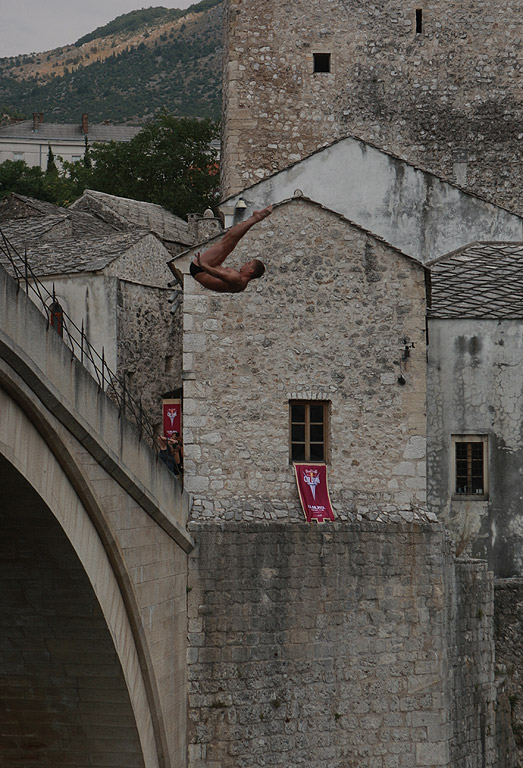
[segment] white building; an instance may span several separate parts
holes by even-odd
[[[89,143],[128,142],[142,129],[138,127],[95,124],[89,126],[87,114],[83,114],[78,124],[45,123],[44,114],[35,112],[32,119],[0,127],[0,162],[21,160],[30,166],[39,166],[44,172],[47,168],[48,151],[50,146],[54,156],[69,162],[80,161],[84,156],[86,136]]]

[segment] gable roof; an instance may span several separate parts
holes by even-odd
[[[27,259],[34,274],[40,277],[79,273],[94,272],[101,271],[131,247],[150,234],[148,230],[135,230],[131,232],[115,233],[107,236],[83,239],[68,239],[50,242],[31,243],[27,248]],[[9,261],[0,248],[0,263],[12,275],[14,271]],[[17,249],[20,257],[24,252]]]
[[[285,199],[273,204],[273,211],[280,207],[295,203],[303,203],[308,204],[335,217],[348,225],[353,227],[378,242],[382,243],[409,261],[417,265],[421,268],[426,269],[420,261],[405,253],[395,246],[389,243],[383,238],[355,223],[336,211],[328,208],[322,204],[314,200],[302,195],[295,195],[294,197]],[[228,230],[224,231],[214,236],[203,242],[193,244],[190,248],[175,256],[168,261],[168,265],[175,276],[179,279],[180,273],[175,264],[179,260],[181,260],[193,251],[201,250],[220,240]]]
[[[193,239],[189,232],[189,226],[187,222],[171,213],[159,205],[151,203],[124,198],[92,190],[85,190],[81,197],[71,204],[69,210],[90,212],[120,229],[125,228],[137,227],[150,230],[164,240],[188,245],[192,244]]]
[[[482,319],[510,319],[523,318],[523,243],[508,243],[476,242],[430,263],[430,304],[428,312],[430,318],[445,319],[467,318]]]
[[[66,213],[66,209],[49,202],[26,196],[15,192],[12,192],[0,200],[0,219],[5,220],[27,218],[46,215],[55,215],[59,213]]]
[[[34,246],[41,241],[47,241],[58,238],[74,238],[101,237],[116,232],[115,228],[91,215],[83,212],[69,212],[64,209],[57,209],[55,213],[31,217],[10,219],[1,223],[1,228],[3,232],[17,250],[21,251],[30,245]]]
[[[338,140],[228,198],[218,206],[226,216],[230,216],[241,198],[246,206],[245,212],[247,216],[254,210],[290,197],[296,189],[384,239],[415,258],[426,263],[475,241],[523,241],[523,217],[508,211],[362,140],[349,136]]]
[[[26,120],[13,124],[0,127],[0,139],[22,139],[42,142],[53,141],[66,141],[83,142],[85,135],[80,122],[68,124],[62,123],[52,123],[40,122],[36,131],[32,120]],[[89,124],[87,134],[89,142],[108,142],[113,141],[124,142],[129,141],[137,135],[142,128],[137,127],[118,125],[108,125],[102,124]]]

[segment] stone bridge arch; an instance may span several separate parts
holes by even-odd
[[[193,544],[185,532],[187,499],[169,474],[99,388],[16,285],[0,269],[0,485],[3,497],[0,509],[3,531],[0,585],[0,646],[2,653],[0,708],[0,761],[3,765],[50,766],[117,766],[123,768],[180,768],[185,765],[186,684],[185,680],[186,594],[187,555]]]

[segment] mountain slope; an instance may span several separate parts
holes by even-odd
[[[78,40],[76,44],[42,53],[0,60],[0,109],[8,113],[15,112],[29,116],[35,111],[44,112],[47,120],[55,122],[77,122],[80,114],[87,111],[91,122],[105,121],[140,123],[162,106],[175,115],[218,117],[220,112],[222,64],[222,0],[204,0],[184,11],[161,8],[151,8],[126,14]]]

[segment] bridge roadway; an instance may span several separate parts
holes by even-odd
[[[194,544],[185,529],[188,508],[187,495],[91,377],[11,277],[0,266],[0,515],[3,534],[0,540],[0,765],[46,768],[184,768],[186,761],[186,622],[187,556]]]

